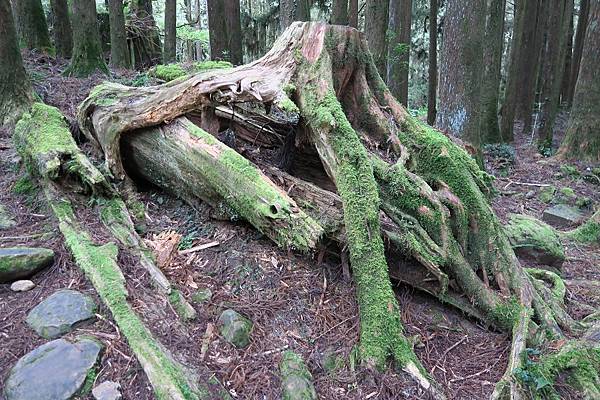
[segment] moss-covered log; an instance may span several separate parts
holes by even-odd
[[[526,272],[517,260],[504,231],[489,205],[490,178],[458,143],[412,117],[392,96],[377,72],[363,37],[355,29],[315,23],[292,23],[266,56],[250,64],[230,70],[198,74],[150,88],[132,88],[108,83],[96,89],[81,106],[78,119],[83,132],[103,150],[107,165],[116,178],[139,174],[187,199],[203,199],[214,205],[237,194],[237,187],[225,186],[220,193],[215,186],[235,174],[241,182],[249,178],[243,172],[224,167],[223,153],[240,162],[243,156],[216,141],[221,125],[240,132],[238,139],[251,146],[277,147],[280,133],[270,121],[273,108],[289,110],[301,116],[283,136],[282,149],[296,155],[290,166],[291,175],[275,169],[275,163],[247,152],[243,154],[259,164],[272,181],[247,164],[261,184],[246,186],[256,198],[261,190],[271,194],[274,182],[317,222],[326,235],[347,245],[356,282],[361,322],[361,354],[367,365],[382,365],[388,357],[396,360],[398,365],[435,396],[443,397],[421,366],[402,334],[399,309],[387,275],[392,275],[429,292],[502,330],[512,333],[513,343],[507,372],[495,391],[497,397],[518,396],[523,388],[512,372],[521,366],[527,345],[549,337],[562,338],[565,331],[577,334],[579,326],[566,315],[562,302],[547,285],[548,276]],[[151,171],[166,153],[169,160],[166,171]],[[251,219],[260,203],[250,201],[252,212],[242,216],[262,230],[259,224]],[[263,110],[260,124],[255,121],[255,109]],[[298,167],[310,164],[313,171]],[[282,245],[275,234],[268,235]]]

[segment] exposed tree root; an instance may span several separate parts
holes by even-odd
[[[391,95],[377,73],[363,38],[352,28],[300,22],[289,27],[270,52],[257,62],[230,70],[200,74],[151,88],[130,88],[108,83],[96,89],[80,107],[79,120],[83,132],[103,150],[107,165],[117,178],[139,175],[179,195],[192,204],[201,198],[214,206],[224,204],[282,246],[313,250],[323,234],[349,247],[360,312],[360,350],[365,365],[382,366],[389,357],[436,397],[444,397],[419,363],[402,332],[399,309],[388,278],[389,273],[514,336],[508,369],[493,395],[497,398],[518,398],[527,392],[513,372],[522,367],[524,350],[530,345],[540,345],[548,338],[562,338],[565,332],[575,333],[582,327],[564,312],[564,285],[558,276],[535,270],[523,270],[489,204],[490,178],[461,147],[442,134],[414,119]],[[246,153],[264,172],[216,139],[224,125],[232,128],[244,143],[272,148],[280,147],[287,156],[281,165],[290,167],[291,175],[274,167],[270,162]],[[286,211],[281,222],[263,210],[273,211],[274,200]],[[287,133],[286,124],[273,122],[281,111],[292,115]]]

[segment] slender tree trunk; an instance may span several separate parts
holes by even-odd
[[[579,74],[574,95],[570,121],[565,139],[560,150],[560,154],[567,158],[585,159],[594,162],[600,162],[600,69],[597,64],[600,59],[600,2],[594,0],[589,3],[589,21],[584,42]]]
[[[447,133],[463,139],[469,143],[479,152],[480,146],[481,111],[481,85],[483,70],[483,40],[485,28],[485,0],[448,0],[444,28],[444,39],[442,47],[442,60],[440,72],[439,103],[436,122],[436,126]]]
[[[70,58],[72,54],[73,43],[71,23],[69,13],[67,0],[51,0],[50,2],[53,16],[54,17],[53,32],[54,42],[57,55],[64,58]]]
[[[348,14],[348,0],[333,0],[331,20],[331,24],[340,25],[348,25],[349,21]]]
[[[569,20],[569,26],[567,35],[567,39],[565,50],[565,63],[563,71],[562,82],[561,86],[560,99],[561,104],[569,105],[568,101],[568,97],[569,89],[571,85],[570,80],[571,76],[572,60],[573,45],[574,25],[573,17],[574,7],[574,0],[568,0],[567,6],[569,7],[571,17]]]
[[[484,76],[482,86],[482,143],[498,143],[502,141],[500,134],[498,115],[498,107],[501,72],[501,67],[503,50],[504,20],[506,0],[489,0],[488,6],[484,52]]]
[[[135,67],[138,68],[148,67],[157,63],[162,59],[162,48],[159,33],[153,14],[152,0],[132,0],[130,4],[131,11],[140,22],[142,27],[140,40],[134,42],[134,51]]]
[[[358,28],[358,0],[349,0],[348,16],[349,20],[349,24],[351,27]]]
[[[52,48],[48,31],[48,27],[41,0],[18,0],[13,2],[16,21],[17,30],[21,45],[29,49],[36,49],[46,51]]]
[[[119,68],[131,68],[129,51],[125,26],[124,9],[123,0],[109,0],[109,14],[111,49],[111,58],[110,62],[112,66]]]
[[[21,113],[26,110],[33,100],[32,91],[23,65],[18,43],[11,5],[9,0],[0,0],[0,126],[7,124],[11,124],[17,121]]]
[[[437,50],[438,28],[437,20],[438,16],[438,0],[429,0],[429,38],[428,83],[428,104],[427,123],[430,125],[434,125],[437,113],[437,107],[436,103],[437,97],[438,68],[437,63]]]
[[[240,11],[240,7],[239,0],[207,0],[211,53],[211,59],[216,60],[226,60],[238,65],[242,63],[242,53]]]
[[[177,0],[165,0],[165,35],[164,42],[163,59],[164,63],[168,63],[175,62],[176,58],[176,12]]]
[[[65,75],[72,76],[86,77],[98,71],[104,73],[108,74],[108,70],[103,57],[97,23],[96,5],[95,0],[77,0],[72,4],[73,14],[73,22],[74,44],[73,55],[70,66],[65,71]]]
[[[570,10],[567,4],[568,0],[560,0],[558,4],[550,7],[550,12],[548,20],[548,25],[546,41],[546,51],[542,70],[541,81],[542,84],[541,91],[540,125],[538,131],[538,147],[543,148],[551,148],[552,144],[554,125],[555,119],[558,111],[561,82],[564,65],[566,42],[570,16]]]
[[[280,26],[282,31],[286,29],[292,22],[297,21],[310,21],[310,8],[308,0],[280,0]]]
[[[590,0],[581,0],[574,46],[573,51],[570,83],[569,90],[567,94],[567,102],[570,106],[573,101],[573,97],[578,77],[584,42],[587,26],[588,24]]]
[[[389,0],[372,0],[367,2],[365,20],[365,34],[369,44],[369,48],[373,56],[375,64],[380,75],[384,77],[387,76],[387,68],[388,46],[387,33],[389,21]]]
[[[387,83],[389,88],[392,93],[404,106],[408,106],[408,86],[410,58],[411,33],[412,11],[412,0],[390,1],[389,14],[389,32],[390,40],[388,52],[388,64]]]

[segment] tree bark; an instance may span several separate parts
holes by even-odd
[[[129,50],[125,25],[124,9],[123,0],[109,0],[109,15],[111,50],[111,57],[110,62],[113,67],[120,68],[130,68],[131,66]]]
[[[406,107],[408,106],[408,92],[410,59],[411,37],[412,9],[412,0],[390,1],[389,14],[389,33],[390,39],[388,53],[387,85],[394,96]]]
[[[498,107],[504,37],[504,20],[506,0],[488,0],[488,6],[484,52],[484,75],[482,83],[482,143],[498,143],[502,142],[500,134],[498,115]]]
[[[348,11],[349,26],[356,28],[358,28],[358,11],[359,13],[358,4],[358,0],[349,0]]]
[[[72,29],[68,6],[67,0],[51,0],[50,2],[54,20],[53,31],[54,42],[57,55],[64,58],[71,58],[73,45]]]
[[[310,21],[310,8],[308,0],[279,0],[280,8],[280,23],[281,31],[284,31],[292,22],[297,21]]]
[[[574,10],[574,0],[568,0],[567,6],[571,17],[569,20],[569,25],[565,50],[565,64],[563,70],[562,82],[560,92],[560,103],[570,107],[568,102],[570,89],[571,85],[570,81],[571,77],[573,46],[574,24],[574,20],[573,16]]]
[[[139,30],[131,38],[133,47],[132,64],[139,69],[147,68],[160,62],[162,58],[162,48],[160,40],[159,31],[154,18],[153,13],[152,0],[133,0],[130,4],[131,13]]]
[[[108,69],[104,60],[100,40],[97,23],[96,5],[95,0],[78,0],[72,4],[73,12],[74,46],[72,59],[69,67],[65,70],[65,74],[69,76],[85,77],[97,72],[108,74]]]
[[[373,0],[368,2],[367,1],[365,19],[365,34],[369,45],[369,49],[372,55],[378,71],[381,76],[387,76],[388,40],[387,33],[389,22],[389,0]]]
[[[240,5],[239,0],[208,0],[208,13],[211,53],[211,60],[224,60],[229,61],[235,65],[239,65],[243,62],[240,12]]]
[[[600,4],[596,1],[591,1],[589,7],[589,23],[587,27],[583,49],[579,75],[574,95],[572,109],[566,136],[559,152],[562,157],[588,160],[594,162],[600,161],[600,70],[597,65],[600,58]]]
[[[483,40],[485,28],[485,0],[471,0],[465,1],[449,0],[447,6],[444,29],[444,39],[442,47],[439,94],[439,103],[437,112],[436,127],[448,134],[461,138],[468,142],[480,152],[481,104],[481,91],[483,63]]]
[[[438,0],[429,0],[429,41],[428,64],[428,102],[427,123],[433,126],[435,122],[437,114],[437,93],[438,71],[437,59],[438,25],[437,21],[438,17]]]
[[[331,24],[340,25],[349,25],[348,10],[348,0],[333,0],[331,20]]]
[[[49,51],[52,47],[48,31],[48,27],[41,0],[20,0],[13,2],[17,30],[21,45],[29,49],[35,49],[45,51]]]
[[[581,0],[580,4],[577,28],[573,50],[570,84],[569,90],[567,94],[567,101],[568,105],[572,105],[574,93],[578,78],[584,42],[588,22],[590,0]]]
[[[16,32],[10,0],[0,0],[0,126],[11,124],[17,121],[20,116],[29,106],[33,99],[33,93],[26,73],[23,65]]]
[[[165,0],[165,32],[163,56],[163,62],[166,64],[171,63],[176,61],[176,25],[177,21],[176,14],[177,0]]]

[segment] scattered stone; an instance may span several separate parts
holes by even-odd
[[[15,247],[9,248],[0,248],[0,283],[6,283],[31,276],[36,272],[46,267],[52,263],[54,258],[54,253],[51,249],[39,248]]]
[[[20,359],[12,369],[5,383],[5,392],[6,400],[65,400],[70,399],[82,388],[89,372],[95,365],[103,346],[96,340],[89,338],[79,337],[73,343],[62,338],[47,343],[35,349]]]
[[[535,197],[535,191],[531,190],[532,191],[528,191],[525,196],[528,199],[533,199],[531,198]]]
[[[16,223],[12,217],[10,216],[8,212],[3,205],[0,204],[0,230],[3,230],[8,229],[16,225]]]
[[[583,217],[581,213],[577,210],[579,209],[563,204],[559,204],[548,208],[544,211],[542,219],[547,223],[560,225],[577,223],[581,221]]]
[[[92,298],[79,292],[72,290],[61,290],[56,292],[43,301],[30,311],[26,320],[29,326],[33,329],[41,336],[47,339],[53,339],[63,335],[73,330],[78,325],[95,317],[96,305]]]
[[[549,187],[544,187],[539,191],[538,196],[539,200],[544,203],[549,203],[553,200],[556,189],[554,186],[547,186]]]
[[[560,268],[565,259],[564,248],[556,231],[549,225],[533,217],[526,215],[514,214],[510,214],[508,223],[505,227],[505,231],[514,250],[519,256],[535,260],[536,262],[558,268]]]
[[[118,400],[122,398],[120,391],[120,384],[115,382],[110,381],[106,381],[95,387],[92,391],[92,394],[95,400]]]
[[[197,315],[195,310],[187,301],[181,292],[178,290],[173,289],[169,296],[169,300],[174,309],[181,319],[185,321],[190,321],[196,319]]]
[[[251,321],[235,311],[231,309],[228,309],[222,312],[218,320],[218,323],[220,327],[220,332],[226,341],[233,344],[239,348],[243,348],[249,344],[249,338],[253,325]]]
[[[300,356],[291,351],[285,351],[280,364],[280,372],[282,380],[283,400],[310,400],[317,399],[317,394],[312,382],[313,378]]]
[[[192,295],[192,299],[194,302],[199,304],[210,301],[212,297],[212,293],[211,289],[207,288],[200,288]]]
[[[23,292],[28,291],[34,288],[36,286],[35,285],[32,281],[28,280],[18,280],[20,281],[16,281],[11,284],[10,289],[15,292]]]

